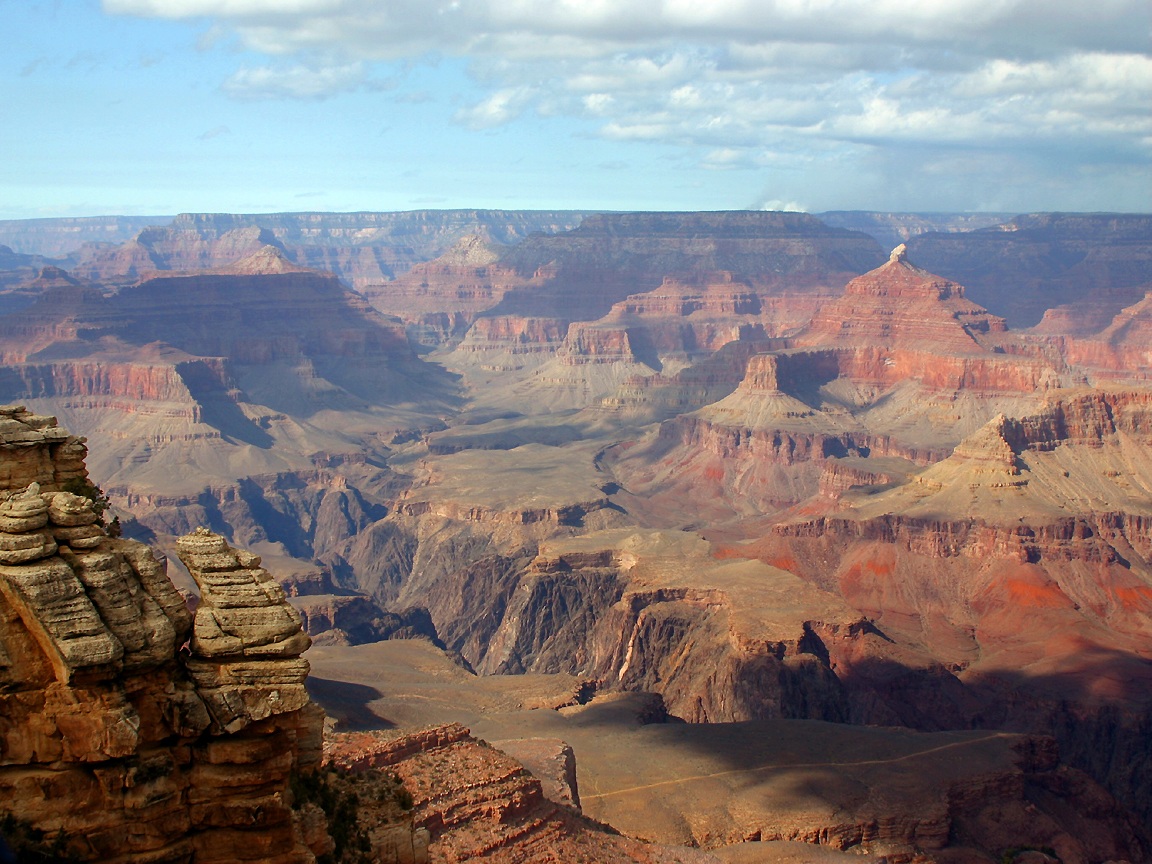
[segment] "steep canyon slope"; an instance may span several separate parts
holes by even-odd
[[[423,633],[481,675],[574,676],[581,695],[656,692],[671,715],[698,724],[825,721],[931,730],[987,729],[1054,736],[1053,765],[1087,772],[1119,799],[1108,848],[1135,861],[1148,837],[1126,820],[1152,816],[1145,741],[1151,725],[1152,585],[1147,534],[1152,514],[1152,408],[1145,378],[1148,341],[1138,264],[1152,244],[1138,217],[1029,217],[1008,228],[917,235],[887,259],[873,239],[797,213],[588,215],[577,230],[529,237],[472,230],[443,255],[397,275],[360,270],[355,291],[298,263],[276,223],[232,225],[149,241],[180,266],[141,277],[139,243],[100,253],[120,268],[45,272],[37,303],[0,316],[4,398],[54,413],[91,438],[93,473],[132,530],[174,549],[174,537],[201,523],[264,556],[319,640],[330,645]],[[1031,285],[1083,285],[1082,298],[1126,298],[1098,326],[1020,331],[1009,326],[1027,310],[1076,297],[1029,288],[1014,295],[977,288],[918,257],[933,242],[971,263],[993,241]],[[734,838],[737,813],[718,814],[708,836]],[[1092,227],[1077,265],[1068,250],[1074,225]],[[969,846],[998,856],[992,835]]]

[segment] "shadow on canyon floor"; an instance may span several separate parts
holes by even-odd
[[[337,722],[341,731],[357,731],[394,728],[394,724],[373,712],[368,706],[370,702],[380,698],[381,694],[376,690],[365,685],[321,678],[311,675],[306,682],[306,687],[311,698],[320,704],[328,715]]]
[[[650,695],[605,693],[586,705],[565,704],[562,697],[577,681],[569,675],[471,676],[427,643],[396,641],[336,649],[313,649],[308,654],[323,683],[310,689],[316,699],[350,728],[409,726],[458,721],[488,740],[541,737],[566,739],[576,750],[581,773],[581,794],[590,804],[610,795],[612,813],[597,814],[631,834],[624,815],[635,810],[635,830],[642,832],[646,811],[660,797],[672,811],[710,801],[726,811],[745,806],[756,812],[789,812],[788,807],[806,807],[802,821],[822,822],[880,792],[908,802],[909,813],[959,777],[1008,770],[1030,757],[1020,733],[1047,735],[1057,740],[1061,763],[1080,769],[1102,783],[1142,825],[1152,824],[1152,716],[1149,681],[1152,664],[1123,652],[1095,650],[1084,654],[1075,670],[1035,674],[1013,669],[963,681],[939,670],[914,669],[887,660],[858,664],[843,697],[858,704],[859,724],[830,723],[819,719],[760,719],[737,723],[694,724],[650,721],[660,716]],[[1140,841],[1152,849],[1147,829],[1136,828]],[[891,705],[908,702],[907,710],[893,715]],[[918,729],[900,725],[902,720],[923,725]]]

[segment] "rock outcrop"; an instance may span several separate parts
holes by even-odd
[[[1048,309],[1069,306],[1074,312],[1062,319],[1073,327],[1072,335],[1088,335],[1104,327],[1115,313],[1140,299],[1150,287],[1149,275],[1152,258],[1152,218],[1145,214],[1091,214],[1044,213],[1018,216],[1000,225],[961,233],[924,233],[907,240],[913,259],[928,269],[965,285],[972,300],[994,311],[1015,328],[1036,325]]]
[[[1106,327],[1098,333],[1081,338],[1067,339],[1065,355],[1069,364],[1086,368],[1094,379],[1117,380],[1147,380],[1152,366],[1152,292],[1148,292],[1141,300],[1121,310]]]
[[[826,643],[841,679],[852,692],[861,687],[881,696],[902,723],[923,728],[972,724],[1041,731],[1058,737],[1065,760],[1099,778],[1125,805],[1146,818],[1152,793],[1132,757],[1152,715],[1147,651],[1152,632],[1152,550],[1147,537],[1152,479],[1147,467],[1149,396],[1145,391],[1118,390],[1055,395],[1040,412],[1013,419],[998,417],[964,440],[950,457],[883,491],[861,490],[842,496],[836,509],[817,516],[796,512],[742,550],[835,591],[896,643],[921,656],[921,674],[907,658],[898,674],[895,663],[844,651],[846,644]],[[1085,743],[1104,728],[1107,745]]]
[[[716,859],[693,850],[642,843],[610,832],[605,826],[582,818],[576,808],[556,803],[546,798],[540,781],[514,758],[471,736],[468,729],[455,723],[401,735],[382,733],[346,733],[334,735],[326,747],[326,758],[333,764],[352,771],[393,770],[412,793],[414,821],[430,840],[434,861],[449,863],[480,859],[500,864],[545,861],[594,861],[600,864],[715,864]]]
[[[321,813],[294,807],[289,778],[319,764],[323,715],[303,690],[307,664],[298,655],[309,644],[282,593],[254,557],[230,548],[221,537],[202,530],[182,539],[181,552],[201,587],[202,601],[193,617],[148,546],[110,536],[101,523],[83,465],[84,443],[56,426],[54,419],[7,407],[0,410],[0,706],[0,812],[29,834],[55,838],[58,851],[84,861],[149,862],[311,862],[331,845]]]
[[[618,478],[632,491],[656,495],[667,514],[693,508],[713,521],[769,513],[796,505],[818,492],[822,472],[829,459],[894,456],[923,466],[948,456],[961,438],[997,413],[1039,403],[1040,394],[1068,379],[1060,364],[1034,354],[1006,329],[1003,320],[965,298],[963,287],[913,265],[903,245],[894,250],[887,263],[848,282],[841,297],[826,301],[804,329],[747,358],[740,383],[715,402],[669,419],[638,445],[609,453]]]

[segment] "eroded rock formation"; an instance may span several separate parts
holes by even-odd
[[[962,233],[931,232],[910,238],[907,243],[915,260],[928,269],[966,285],[970,298],[1004,316],[1013,328],[1035,325],[1047,310],[1060,306],[1069,313],[1060,317],[1074,335],[1086,335],[1105,327],[1112,316],[1124,307],[1139,300],[1149,288],[1149,264],[1152,257],[1152,219],[1146,214],[1093,214],[1041,213],[1018,216],[1000,225]]]
[[[477,859],[503,864],[552,861],[594,861],[600,864],[716,864],[716,858],[693,850],[643,843],[611,833],[604,826],[582,818],[575,807],[556,803],[545,796],[541,781],[528,772],[519,761],[475,738],[461,724],[448,724],[399,736],[382,733],[348,733],[335,735],[326,746],[326,757],[334,764],[350,770],[393,770],[411,791],[415,822],[432,841],[435,860],[446,864]]]
[[[582,214],[571,211],[535,211],[527,212],[462,210],[391,213],[181,214],[163,225],[160,219],[143,222],[124,218],[103,224],[94,220],[60,220],[58,232],[77,238],[71,245],[52,233],[53,224],[0,223],[0,237],[23,249],[52,250],[50,254],[73,252],[78,259],[76,270],[111,283],[129,283],[146,272],[192,270],[226,265],[254,251],[258,244],[273,244],[300,265],[332,271],[356,287],[387,280],[451,248],[460,239],[480,233],[498,243],[516,242],[532,232],[565,230],[578,224]],[[82,240],[119,240],[118,245],[92,243],[80,249]]]
[[[7,407],[0,410],[0,464],[4,469],[0,505],[0,811],[24,827],[58,839],[64,851],[80,860],[130,862],[312,862],[330,846],[322,812],[293,808],[289,777],[316,768],[320,758],[323,715],[303,690],[307,664],[298,656],[309,642],[282,593],[254,557],[230,548],[222,538],[203,529],[180,540],[181,551],[203,594],[194,617],[148,546],[110,536],[101,523],[83,465],[84,443],[56,426],[54,419]]]

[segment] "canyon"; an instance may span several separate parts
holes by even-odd
[[[171,614],[181,594],[218,609],[198,555],[226,554],[280,599],[283,620],[306,630],[276,663],[312,662],[312,677],[284,671],[285,716],[321,704],[337,722],[327,758],[357,772],[382,766],[402,777],[417,803],[405,843],[423,826],[433,860],[577,860],[798,861],[847,849],[907,862],[999,861],[1009,848],[1050,849],[1063,862],[1141,861],[1152,855],[1152,775],[1146,743],[1152,724],[1152,397],[1147,385],[1152,226],[1148,216],[1115,214],[988,215],[736,213],[588,214],[433,211],[409,214],[181,215],[165,226],[125,226],[122,242],[68,247],[44,225],[0,227],[12,255],[0,258],[0,401],[25,406],[18,422],[86,436],[87,468],[124,534],[96,541],[117,550],[145,541],[169,559]],[[211,639],[196,637],[189,660],[155,659],[205,706],[242,704],[240,720],[262,711],[259,695],[219,696],[193,673]],[[22,461],[5,489],[53,491],[61,479],[25,476]],[[179,789],[200,745],[189,740],[169,761]],[[300,817],[280,814],[282,845],[300,851]],[[460,786],[442,801],[422,784],[435,771]],[[163,738],[233,734],[224,714],[213,725]],[[547,780],[566,753],[579,783]],[[320,770],[314,719],[303,761]],[[44,669],[16,688],[47,687]],[[165,844],[199,843],[199,829]]]

